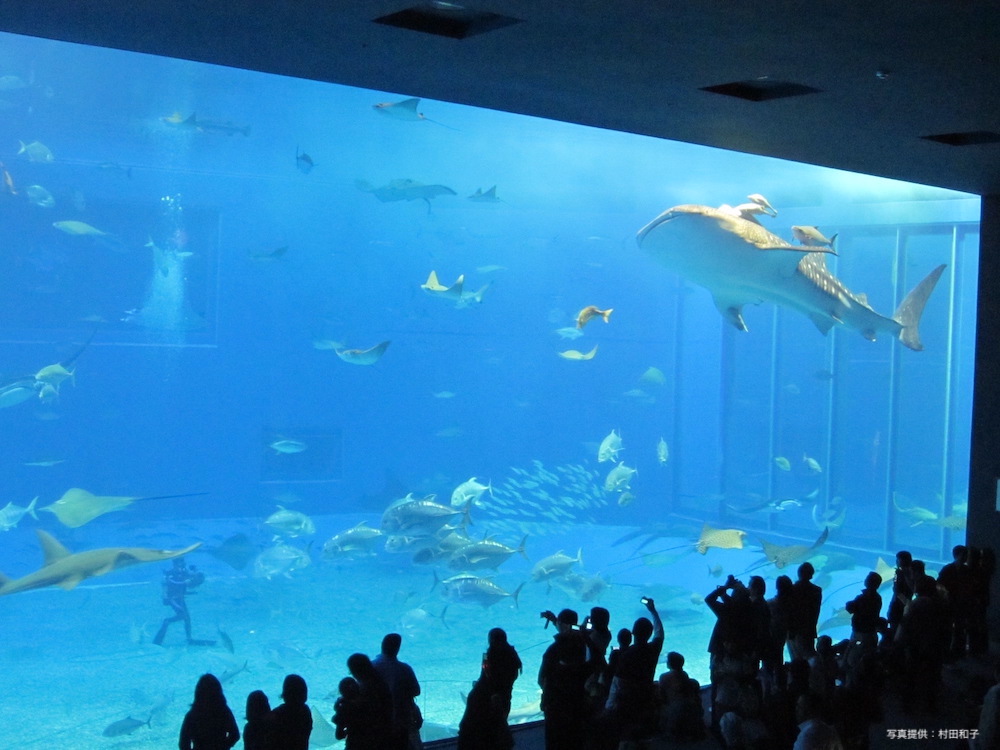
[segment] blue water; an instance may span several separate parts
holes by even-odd
[[[830,538],[813,558],[827,593],[824,619],[855,593],[878,559],[905,545],[935,567],[964,535],[978,235],[978,198],[945,190],[433,101],[420,101],[421,119],[393,119],[373,108],[420,92],[377,92],[4,35],[0,55],[0,158],[12,183],[0,191],[4,293],[0,297],[0,382],[9,383],[71,358],[75,376],[0,410],[3,503],[50,505],[75,486],[103,496],[198,496],[141,500],[72,529],[44,511],[0,534],[0,570],[16,579],[40,565],[36,527],[48,531],[73,552],[107,547],[202,548],[188,556],[209,578],[190,603],[196,637],[220,639],[216,647],[185,648],[177,624],[162,649],[149,642],[161,619],[160,562],[112,572],[67,591],[52,587],[2,598],[0,745],[106,747],[103,728],[129,715],[153,719],[117,746],[171,747],[198,674],[238,670],[225,689],[239,716],[247,692],[263,687],[275,702],[285,672],[301,672],[322,715],[351,651],[375,652],[385,631],[404,633],[403,654],[423,683],[429,732],[456,726],[490,626],[504,626],[527,665],[513,702],[535,717],[535,673],[547,638],[539,611],[607,606],[616,630],[642,614],[638,597],[651,594],[665,613],[667,649],[685,652],[692,675],[708,680],[704,650],[712,620],[701,599],[724,574],[761,573],[770,582],[782,571],[763,561],[760,541],[811,545],[830,522]],[[766,304],[746,307],[747,334],[724,324],[707,293],[659,266],[636,245],[635,232],[669,206],[739,204],[759,192],[779,211],[765,226],[791,242],[791,225],[814,225],[839,236],[830,268],[885,316],[936,264],[949,264],[923,315],[923,353],[840,329],[824,337],[802,315]],[[361,521],[376,529],[386,506],[410,492],[444,502],[470,476],[493,486],[472,508],[469,535],[527,549],[486,574],[509,595],[489,607],[443,600],[436,580],[459,572],[384,551],[354,559],[323,559],[323,543]],[[262,551],[276,543],[265,521],[281,505],[312,518],[316,533],[287,540],[311,565],[267,579],[204,553],[239,533]],[[533,562],[560,551],[580,559],[571,569],[600,583],[593,602],[531,578]],[[611,462],[598,463],[598,445],[614,429],[621,433],[633,500],[602,490]],[[447,187],[432,198],[380,202],[373,191],[400,179]],[[421,289],[432,269],[446,287],[463,274],[466,292],[486,291],[462,309]],[[705,525],[748,532],[743,550],[693,549]],[[559,336],[587,305],[614,309],[608,323],[593,319],[575,341]],[[383,357],[370,367],[344,363],[332,349],[366,349],[391,340]],[[44,186],[55,205],[31,203],[26,187]],[[306,450],[282,454],[268,446],[279,440],[298,440]],[[573,362],[557,354],[596,348],[594,359]],[[467,199],[496,185],[497,203]],[[670,449],[665,464],[655,454],[661,437]],[[301,152],[316,164],[307,174],[298,168]],[[222,648],[219,628],[233,640],[234,653]],[[781,511],[758,506],[790,500]]]

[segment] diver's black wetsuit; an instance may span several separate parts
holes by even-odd
[[[187,567],[181,560],[176,559],[172,568],[164,571],[162,603],[174,609],[174,615],[163,620],[160,628],[153,640],[154,644],[161,646],[169,626],[174,622],[183,621],[187,640],[189,644],[202,642],[192,639],[190,615],[185,600],[186,593],[204,582],[204,574],[193,567]]]

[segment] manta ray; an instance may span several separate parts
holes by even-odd
[[[918,325],[925,305],[945,267],[941,265],[930,272],[906,297],[891,318],[881,315],[870,306],[865,295],[852,293],[826,266],[825,255],[834,252],[830,247],[792,245],[758,224],[731,212],[705,206],[687,204],[670,208],[638,231],[638,245],[663,265],[690,281],[709,290],[722,316],[742,332],[748,330],[742,315],[743,305],[766,301],[794,310],[808,317],[824,335],[837,324],[855,330],[872,342],[880,331],[893,335],[906,347],[916,351],[923,350]]]
[[[381,357],[391,342],[387,340],[380,343],[375,346],[365,350],[353,349],[339,349],[335,350],[335,354],[344,361],[352,364],[361,365],[371,365],[376,363]]]
[[[782,546],[760,539],[767,561],[772,563],[779,569],[804,560],[815,550],[822,546],[828,538],[829,529],[826,527],[812,546],[801,545],[794,545]]]
[[[118,569],[142,563],[158,562],[187,554],[201,546],[200,542],[179,550],[159,550],[140,548],[116,547],[96,549],[78,553],[71,553],[49,533],[36,529],[44,557],[44,564],[40,569],[18,579],[12,579],[0,573],[0,596],[52,586],[57,586],[65,590],[71,590],[85,579],[104,575]]]
[[[426,282],[420,288],[430,295],[449,302],[459,309],[469,307],[472,303],[481,304],[485,293],[489,287],[488,283],[475,292],[464,291],[464,274],[459,276],[455,282],[448,288],[440,283],[435,271],[432,269]]]
[[[420,199],[426,202],[429,214],[431,207],[430,199],[441,195],[458,195],[454,190],[446,186],[437,184],[429,185],[410,179],[395,179],[380,187],[375,187],[363,180],[357,180],[355,184],[359,190],[373,194],[381,202],[411,201]]]

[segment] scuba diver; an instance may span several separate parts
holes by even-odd
[[[205,575],[193,566],[187,567],[182,558],[174,558],[170,569],[164,570],[162,603],[172,608],[175,614],[171,617],[165,618],[153,640],[154,644],[161,646],[169,626],[174,622],[183,621],[188,645],[212,646],[216,643],[212,640],[200,640],[191,638],[191,623],[190,616],[185,599],[187,592],[204,583]]]

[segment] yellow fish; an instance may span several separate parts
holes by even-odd
[[[71,379],[75,386],[75,369],[69,370],[62,363],[58,363],[44,367],[35,374],[36,380],[50,385],[57,388],[65,379]]]
[[[705,524],[696,545],[697,552],[705,555],[708,549],[714,547],[724,549],[743,549],[743,541],[747,535],[745,531],[736,529],[717,529]]]
[[[577,350],[569,350],[562,352],[558,352],[559,356],[565,359],[578,361],[589,360],[593,359],[597,351],[598,347],[596,344],[595,346],[589,353],[583,353]]]
[[[576,328],[581,329],[588,323],[590,319],[596,316],[601,316],[606,324],[609,322],[609,318],[614,308],[609,308],[606,310],[601,310],[593,304],[582,309],[578,314],[576,321]]]

